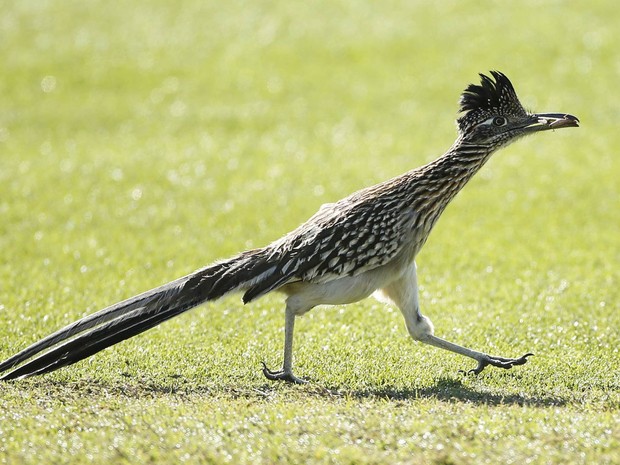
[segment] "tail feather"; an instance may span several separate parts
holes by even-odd
[[[121,341],[141,333],[165,321],[189,310],[207,301],[215,300],[231,292],[242,289],[253,282],[262,269],[259,251],[250,251],[226,261],[220,262],[202,269],[164,285],[118,303],[83,318],[38,341],[0,364],[0,374],[23,363],[23,365],[1,376],[0,381],[26,377],[46,373],[77,362]]]
[[[84,359],[106,348],[147,330],[191,308],[196,305],[190,305],[163,311],[147,317],[142,313],[144,309],[137,309],[122,317],[97,327],[55,347],[51,350],[21,366],[0,378],[4,380],[14,379],[47,373],[72,364]]]
[[[158,296],[180,285],[185,278],[180,279],[120,302],[94,313],[74,322],[38,341],[0,364],[0,372],[5,371],[21,363],[36,354],[63,341],[89,329],[115,319],[132,310],[143,307],[153,300],[154,296]]]

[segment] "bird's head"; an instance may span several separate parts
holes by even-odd
[[[470,84],[461,95],[460,102],[460,110],[463,114],[457,119],[457,123],[461,140],[468,143],[489,146],[495,149],[505,145],[525,135],[537,132],[565,127],[579,127],[579,119],[569,114],[559,113],[547,113],[535,114],[527,112],[522,106],[510,81],[505,75],[497,71],[491,71],[492,78],[482,74],[480,85]]]

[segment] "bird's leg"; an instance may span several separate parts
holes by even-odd
[[[444,349],[472,358],[478,362],[477,367],[469,370],[459,370],[459,372],[466,374],[479,374],[485,367],[489,365],[506,369],[509,369],[517,365],[522,365],[526,363],[528,357],[534,354],[528,353],[519,358],[507,358],[489,355],[485,353],[480,352],[458,345],[438,337],[431,334],[425,334],[418,338],[419,341]]]
[[[485,367],[489,365],[507,369],[526,363],[528,357],[534,354],[528,353],[519,358],[507,358],[494,356],[467,348],[433,335],[434,329],[431,321],[420,313],[418,297],[418,289],[416,269],[414,262],[405,273],[398,279],[382,289],[379,298],[383,297],[395,304],[401,311],[405,319],[409,333],[415,340],[457,353],[476,360],[478,364],[475,368],[464,372],[468,374],[479,374]]]
[[[278,371],[271,371],[263,361],[263,373],[267,379],[274,381],[284,381],[297,384],[304,384],[308,382],[293,375],[292,368],[293,337],[296,314],[293,308],[287,304],[285,315],[285,331],[284,354],[283,368]]]

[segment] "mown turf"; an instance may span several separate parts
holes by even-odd
[[[283,315],[282,299],[274,294],[244,308],[236,296],[205,306],[72,367],[41,378],[0,385],[0,463],[409,463],[413,464],[618,463],[620,459],[619,293],[620,223],[618,105],[618,51],[620,14],[614,2],[456,2],[282,2],[87,2],[49,1],[2,2],[0,41],[0,359],[76,318],[246,248],[265,244],[299,224],[325,203],[434,159],[453,142],[457,95],[481,72],[499,68],[512,79],[524,103],[533,110],[570,112],[580,117],[583,127],[532,137],[498,153],[447,210],[418,259],[423,311],[434,321],[437,333],[458,343],[504,355],[536,354],[527,365],[509,371],[487,370],[476,379],[457,374],[473,362],[411,341],[397,311],[371,300],[348,306],[315,310],[298,321],[295,356],[297,374],[313,381],[308,387],[268,383],[259,372],[261,360],[276,368],[281,362]]]

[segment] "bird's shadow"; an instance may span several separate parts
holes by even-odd
[[[288,389],[300,391],[310,395],[352,399],[380,399],[395,402],[402,402],[413,401],[417,399],[434,399],[445,402],[469,403],[473,404],[494,406],[505,405],[512,405],[536,407],[553,407],[564,406],[568,403],[567,399],[554,395],[547,395],[539,396],[520,393],[494,392],[485,388],[479,389],[468,385],[458,378],[443,377],[437,379],[435,383],[429,386],[421,387],[398,387],[387,385],[362,389],[349,389],[343,386],[327,388],[315,383],[311,383],[302,387],[287,385]],[[281,385],[266,384],[260,389],[254,389],[252,395],[259,394],[266,398],[273,396],[282,391]]]
[[[225,397],[246,398],[250,400],[269,401],[279,396],[292,394],[301,396],[358,399],[379,399],[393,401],[410,401],[418,399],[434,399],[447,402],[459,402],[493,406],[500,405],[512,405],[540,407],[563,406],[567,404],[566,399],[552,395],[542,396],[526,395],[519,393],[498,393],[466,385],[460,378],[439,377],[433,385],[422,387],[399,387],[386,385],[361,389],[350,389],[344,386],[327,388],[318,383],[311,383],[302,386],[273,382],[266,383],[257,387],[231,386],[203,386],[179,377],[172,377],[168,382],[150,382],[125,379],[129,382],[114,382],[91,379],[84,379],[79,381],[43,380],[33,380],[27,383],[30,388],[42,388],[62,397],[80,395],[90,396],[102,393],[122,396],[128,398],[174,395],[182,397]]]
[[[567,401],[559,396],[530,396],[519,393],[496,393],[485,390],[480,390],[463,383],[461,379],[444,377],[438,379],[434,385],[417,388],[406,388],[385,386],[360,390],[345,391],[347,397],[363,399],[368,398],[378,398],[393,401],[404,401],[416,399],[434,399],[449,402],[457,402],[496,406],[501,405],[514,405],[540,407],[561,406],[566,405]]]

